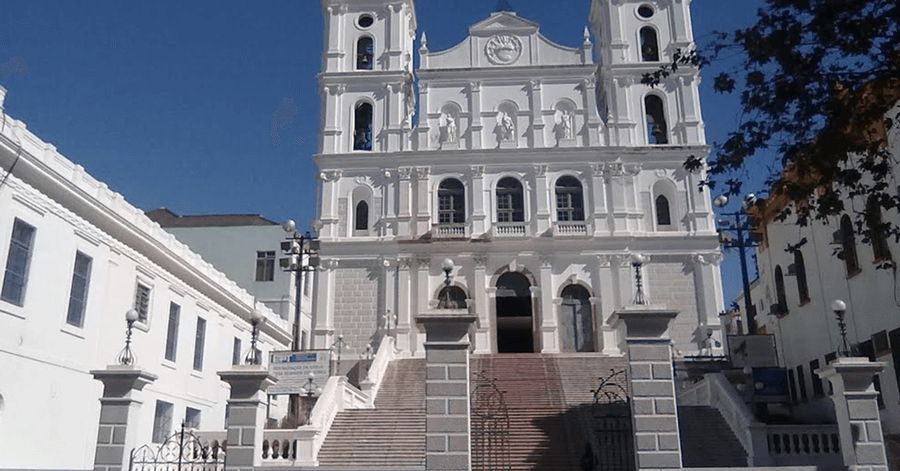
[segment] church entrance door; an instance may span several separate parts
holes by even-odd
[[[496,308],[497,316],[497,344],[499,353],[529,353],[534,352],[533,320],[531,290],[531,285],[527,277],[519,273],[506,273],[499,278],[497,282]]]

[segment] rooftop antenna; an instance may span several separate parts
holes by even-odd
[[[508,0],[499,0],[493,11],[494,13],[503,12],[514,12],[514,9]]]

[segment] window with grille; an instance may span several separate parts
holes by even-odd
[[[34,227],[18,219],[15,219],[12,234],[2,288],[0,292],[0,299],[7,302],[20,306],[24,305],[26,287],[35,231]]]
[[[461,224],[465,222],[465,207],[464,186],[459,180],[451,178],[443,181],[440,185],[438,191],[438,224]]]
[[[582,187],[579,181],[573,177],[569,176],[564,176],[557,181],[556,187],[557,217],[558,221],[584,221],[583,193]]]
[[[497,222],[524,222],[524,199],[522,184],[514,178],[507,177],[502,179],[498,183],[496,192],[497,202]]]
[[[81,327],[83,326],[85,308],[86,304],[92,262],[92,258],[80,252],[76,252],[75,262],[73,271],[67,315],[67,323],[74,326]]]
[[[196,330],[193,363],[193,369],[197,371],[202,371],[203,365],[203,360],[205,344],[206,320],[198,316]]]
[[[257,251],[256,270],[256,282],[270,282],[274,280],[275,262],[275,251]]]
[[[136,283],[135,298],[133,308],[138,314],[138,321],[146,324],[149,317],[149,311],[151,295],[151,288],[147,285],[140,282]]]
[[[165,350],[164,359],[174,362],[176,360],[178,331],[179,326],[180,306],[173,302],[170,305]]]

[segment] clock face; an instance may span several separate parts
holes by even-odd
[[[504,34],[493,36],[489,39],[485,47],[485,52],[490,62],[500,65],[507,65],[513,63],[521,56],[522,48],[522,42],[515,36]]]

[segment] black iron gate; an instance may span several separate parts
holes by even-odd
[[[474,387],[471,393],[471,407],[472,467],[473,471],[507,471],[511,470],[509,432],[510,427],[509,416],[503,393],[495,384],[494,379],[490,378],[482,371],[474,374],[473,382]]]
[[[599,384],[596,390],[592,390],[593,396],[592,413],[593,417],[592,434],[594,439],[593,456],[585,459],[593,462],[593,469],[607,471],[632,471],[636,469],[635,463],[634,440],[630,399],[626,390],[627,378],[625,370],[611,370],[610,375],[604,378],[599,378]]]
[[[144,445],[133,450],[131,454],[129,467],[130,471],[225,471],[225,446],[216,441],[209,443],[204,443],[196,436],[182,426],[181,430],[170,436],[161,445]]]

